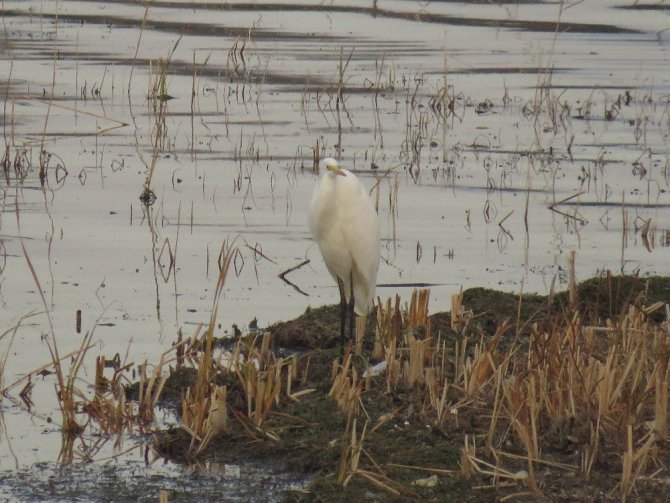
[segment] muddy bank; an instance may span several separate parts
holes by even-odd
[[[370,316],[364,354],[353,358],[350,365],[338,366],[338,305],[309,309],[300,318],[268,327],[275,355],[292,353],[297,368],[290,393],[278,393],[263,422],[249,417],[245,381],[238,375],[218,370],[212,380],[228,389],[229,422],[224,432],[217,434],[198,458],[221,461],[247,459],[271,463],[313,479],[304,489],[286,492],[284,501],[491,501],[517,493],[519,501],[603,501],[620,498],[627,439],[619,428],[599,422],[619,418],[614,412],[598,412],[598,389],[586,391],[582,410],[556,415],[537,404],[534,447],[527,445],[520,422],[526,402],[516,402],[506,380],[523,380],[530,373],[523,360],[537,359],[532,368],[550,367],[559,374],[562,367],[550,361],[561,355],[567,359],[577,354],[571,344],[589,356],[582,367],[586,373],[595,360],[613,358],[615,346],[631,339],[615,334],[623,325],[655,340],[652,357],[646,354],[647,341],[637,342],[635,358],[667,358],[666,309],[646,309],[658,302],[670,302],[670,278],[658,277],[645,278],[604,276],[579,283],[572,306],[568,291],[549,296],[511,294],[479,288],[463,291],[458,323],[452,324],[451,312],[434,313],[421,322],[421,303],[402,301],[378,318]],[[421,376],[410,385],[404,377],[394,381],[388,368],[373,377],[364,374],[376,362],[369,358],[375,343],[374,324],[396,326],[397,346],[392,358],[386,350],[386,362],[399,361],[401,372],[412,361],[412,345],[421,340],[424,345]],[[610,408],[626,408],[636,447],[644,440],[645,425],[659,417],[653,415],[655,389],[648,388],[644,397],[631,404],[632,395],[621,390],[611,397]],[[661,464],[670,461],[665,438],[658,438],[652,452],[639,467],[641,473],[658,468],[657,476],[637,479],[634,484],[639,501],[662,501],[664,469]],[[192,436],[183,428],[158,433],[155,446],[164,457],[182,462],[193,461]],[[166,396],[175,397],[197,382],[197,369],[183,369],[168,380]],[[345,381],[351,402],[348,409],[338,387]],[[248,335],[243,345],[250,353],[258,336]],[[473,375],[461,378],[475,368],[480,390],[473,390]],[[593,458],[587,474],[581,460],[591,452]],[[550,337],[563,341],[552,354]],[[598,447],[593,445],[593,430],[600,431]],[[555,403],[550,392],[538,402]],[[564,335],[570,331],[580,332],[582,339]],[[476,367],[484,354],[491,362]],[[504,391],[511,394],[503,401],[496,397]],[[537,449],[530,464],[528,449]],[[644,380],[641,366],[636,379]],[[492,453],[498,453],[497,468]]]

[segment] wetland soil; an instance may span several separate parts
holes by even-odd
[[[424,413],[425,394],[419,387],[389,391],[383,374],[367,379],[356,418],[356,436],[363,439],[359,467],[374,472],[377,483],[362,475],[354,475],[345,487],[337,483],[340,460],[351,442],[351,422],[328,394],[332,384],[333,365],[338,355],[339,305],[309,309],[297,319],[278,323],[268,328],[277,352],[295,352],[300,363],[295,391],[313,389],[295,401],[282,397],[259,429],[244,420],[232,421],[227,433],[214,439],[204,454],[205,458],[226,461],[254,460],[282,466],[285,470],[304,474],[310,482],[304,489],[285,493],[285,501],[467,501],[490,502],[516,493],[516,501],[551,501],[572,502],[613,501],[619,499],[615,490],[620,478],[620,452],[615,450],[601,457],[588,479],[574,471],[556,468],[560,463],[577,466],[584,449],[579,440],[579,430],[589,425],[570,424],[560,431],[540,431],[544,459],[551,459],[555,465],[537,463],[538,493],[532,495],[523,481],[493,484],[490,476],[475,473],[466,478],[460,471],[460,460],[465,438],[485,436],[490,423],[489,412],[475,407],[461,407],[458,413],[438,424]],[[572,308],[567,291],[550,296],[520,295],[479,288],[465,290],[462,295],[463,307],[473,313],[467,327],[459,333],[452,331],[450,313],[442,312],[430,315],[430,329],[433,337],[440,337],[449,347],[466,338],[472,341],[488,341],[505,320],[510,320],[512,328],[503,335],[501,346],[511,342],[504,337],[524,338],[530,326],[563,324],[579,311],[588,323],[600,326],[620,316],[630,306],[640,307],[670,301],[670,277],[615,277],[607,275],[578,284]],[[187,462],[190,436],[183,429],[172,429],[158,434],[157,448],[166,458]],[[665,501],[665,485],[652,479],[638,480],[630,501]],[[168,379],[166,395],[172,402],[186,386],[192,385],[195,371],[183,370]],[[245,406],[239,386],[230,381],[229,407],[242,410]],[[515,468],[520,473],[528,467],[518,446],[508,445],[505,449],[520,456],[516,462],[505,461],[506,469]],[[665,310],[656,310],[651,316],[655,323],[667,322]],[[354,363],[362,375],[367,363],[361,358]],[[369,316],[368,334],[373,333],[373,316]],[[366,340],[365,354],[370,354],[372,340]],[[670,459],[667,452],[658,456]]]

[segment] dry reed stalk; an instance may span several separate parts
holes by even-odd
[[[621,205],[622,223],[621,244],[620,255],[620,259],[621,269],[623,270],[625,263],[625,250],[627,246],[629,226],[629,213],[626,208],[625,197],[625,191],[622,191]]]
[[[428,314],[428,308],[430,293],[430,289],[415,289],[412,294],[411,300],[405,311],[404,321],[408,328],[404,339],[408,349],[409,359],[405,367],[405,384],[412,387],[416,383],[421,384],[425,381],[423,377],[425,365],[430,363],[432,359],[433,344],[431,336],[430,320]],[[419,333],[420,328],[424,329],[422,340],[418,340],[414,335]]]
[[[397,496],[401,494],[399,488],[393,487],[396,484],[382,473],[378,465],[363,448],[363,443],[367,428],[367,420],[359,437],[357,435],[357,422],[355,417],[351,423],[351,435],[348,428],[345,434],[345,439],[350,436],[350,439],[343,447],[338,470],[337,483],[345,488],[353,476],[358,476],[371,483],[378,488],[392,495]],[[362,453],[373,465],[378,471],[373,471],[360,468],[361,455]]]
[[[459,461],[460,473],[463,478],[467,480],[471,479],[477,472],[473,460],[476,454],[476,450],[474,442],[471,445],[467,433],[464,437],[464,445],[461,451],[460,459]]]
[[[464,339],[454,341],[454,376],[452,382],[457,383],[465,383],[465,372],[468,365],[469,356],[468,355],[468,338],[462,338]]]
[[[390,188],[389,199],[389,204],[390,214],[392,222],[392,241],[395,247],[397,241],[397,231],[396,227],[398,215],[398,202],[399,182],[399,178],[397,172],[393,177]]]
[[[297,358],[294,354],[293,356],[287,358],[287,370],[286,395],[290,397],[292,396],[292,384],[294,379],[297,379]]]
[[[132,431],[133,426],[138,425],[143,432],[145,423],[142,419],[140,414],[134,410],[134,404],[126,402],[126,398],[124,386],[121,381],[124,374],[132,365],[131,363],[122,366],[118,353],[114,359],[108,360],[101,356],[96,359],[95,395],[81,406],[81,411],[88,415],[88,424],[95,423],[103,434],[112,434],[117,435],[115,446],[120,449],[124,433]],[[114,367],[114,375],[110,378],[104,377],[104,368]]]
[[[104,376],[105,360],[104,356],[97,356],[96,361],[95,386],[96,393],[101,393],[109,387],[109,382]]]
[[[76,399],[81,395],[75,384],[78,372],[82,364],[85,353],[92,347],[91,342],[93,330],[86,333],[78,350],[74,352],[67,376],[65,375],[61,366],[62,359],[60,358],[52,320],[44,292],[34,267],[26,249],[23,239],[20,240],[23,254],[40,296],[50,328],[50,338],[47,338],[47,346],[57,378],[56,392],[62,419],[61,428],[65,434],[72,435],[80,433],[83,428],[77,421]],[[15,209],[17,221],[17,228],[21,231],[20,224],[18,202],[17,198]]]
[[[626,502],[628,497],[634,488],[635,483],[646,466],[650,452],[656,442],[655,435],[651,433],[647,435],[646,439],[638,449],[635,448],[633,440],[633,425],[629,424],[627,430],[627,447],[622,457],[622,472],[619,484],[619,491],[622,503]]]
[[[363,350],[363,345],[365,333],[367,322],[367,315],[362,315],[360,316],[356,316],[355,321],[355,349],[357,354],[362,354]]]
[[[640,230],[640,233],[643,244],[647,250],[647,251],[652,252],[652,248],[654,247],[654,239],[649,239],[649,232],[652,222],[652,218],[644,219],[644,222]]]
[[[439,475],[453,475],[459,473],[458,471],[438,468],[428,467],[424,467],[411,465],[392,463],[388,463],[386,466],[408,469],[413,470],[422,471]]]
[[[62,370],[60,360],[54,363],[57,379],[57,395],[62,417],[62,427],[63,431],[75,435],[79,433],[83,430],[83,426],[77,420],[77,405],[83,398],[83,393],[74,385],[78,378],[78,374],[83,362],[84,357],[91,345],[91,339],[93,334],[93,330],[87,332],[69,367],[67,375]],[[53,346],[51,342],[48,343],[50,351],[53,356],[57,355],[56,345],[54,339]]]
[[[88,417],[96,423],[100,429],[100,433],[104,435],[114,434],[119,436],[117,442],[120,446],[121,436],[126,430],[130,432],[134,417],[132,404],[126,402],[124,393],[122,392],[117,400],[114,395],[96,393],[93,398],[82,407],[82,411],[88,415]]]
[[[450,319],[451,329],[455,332],[460,333],[464,330],[472,316],[472,311],[466,311],[462,305],[463,293],[462,288],[459,293],[451,296],[451,306]]]
[[[654,428],[657,440],[661,440],[667,437],[668,433],[668,413],[669,399],[668,399],[670,384],[668,359],[669,361],[669,351],[667,339],[664,337],[662,340],[662,346],[659,357],[657,359],[657,365],[654,373],[655,377],[655,387]]]
[[[185,346],[183,338],[183,333],[181,328],[179,328],[178,333],[177,341],[175,345],[176,357],[176,370],[180,370],[184,366],[185,354]]]
[[[511,425],[527,454],[528,476],[525,480],[534,494],[541,494],[536,480],[533,460],[539,457],[538,425],[539,419],[539,393],[537,376],[530,374],[527,379],[521,381],[512,376],[503,383],[503,392],[507,406],[511,413]]]
[[[503,398],[503,394],[502,390],[504,381],[508,366],[509,359],[506,359],[503,363],[496,368],[495,377],[495,393],[493,398],[490,424],[486,439],[486,445],[490,452],[494,452],[494,437],[496,429],[501,413]]]
[[[438,428],[442,426],[448,415],[450,408],[447,397],[450,386],[449,382],[439,374],[435,367],[426,368],[425,375],[425,379],[427,391],[429,399],[429,405],[436,415],[435,424]]]
[[[400,408],[396,408],[389,412],[382,414],[377,420],[373,427],[370,431],[371,434],[380,428],[389,421],[393,419],[397,414]]]
[[[157,405],[165,383],[168,377],[163,373],[164,359],[167,353],[167,351],[161,355],[159,362],[155,367],[151,375],[148,379],[146,373],[147,363],[141,366],[138,408],[138,419],[145,424],[153,423],[156,419],[155,412],[155,408]]]
[[[374,203],[375,211],[379,212],[381,192],[381,189],[380,184],[382,180],[382,177],[375,175],[375,183],[372,189],[370,190],[374,191]],[[372,195],[372,192],[369,193]]]
[[[546,331],[532,325],[527,356],[516,360],[503,377],[500,365],[496,370],[492,420],[487,441],[489,446],[506,439],[493,439],[498,426],[508,424],[525,451],[528,464],[528,485],[535,493],[537,486],[533,465],[542,461],[539,456],[541,448],[538,432],[572,423],[576,428],[565,433],[567,440],[581,446],[580,472],[588,478],[603,455],[603,439],[607,439],[608,449],[617,444],[624,446],[619,491],[623,500],[630,495],[635,483],[644,472],[659,439],[664,439],[667,428],[668,390],[670,386],[668,373],[669,343],[666,328],[652,325],[647,321],[648,313],[658,310],[660,306],[655,305],[645,309],[630,306],[618,323],[608,322],[607,327],[584,327],[576,313],[565,327],[552,326]],[[501,394],[504,398],[504,406],[500,406]]]
[[[271,332],[264,332],[262,336],[261,346],[259,355],[260,359],[260,364],[263,368],[270,364],[270,358],[274,359],[274,354],[270,352]]]
[[[494,355],[498,344],[502,335],[507,331],[511,324],[509,320],[505,320],[497,329],[495,334],[492,339],[485,344],[481,341],[475,345],[473,359],[467,358],[462,361],[463,368],[459,373],[463,379],[463,386],[466,398],[471,399],[475,397],[478,392],[491,377],[495,373],[496,364],[494,359]]]
[[[387,493],[394,496],[398,496],[402,493],[397,489],[391,486],[392,481],[382,474],[380,474],[366,470],[358,469],[354,474],[359,476],[365,479],[371,483],[378,488],[383,490]]]
[[[388,298],[385,305],[378,297],[377,306],[377,317],[375,341],[372,356],[373,359],[384,359],[386,362],[386,374],[387,390],[389,393],[397,388],[401,375],[401,361],[397,353],[399,337],[403,324],[400,306],[400,297],[396,294],[395,303],[392,308],[392,300]]]
[[[335,399],[340,410],[345,413],[349,422],[358,412],[360,401],[360,397],[363,389],[364,381],[360,380],[356,371],[352,366],[352,352],[347,352],[341,366],[336,359],[333,363],[333,383],[329,392],[328,396]]]
[[[352,476],[358,469],[363,439],[364,439],[367,426],[367,421],[364,427],[359,440],[357,437],[357,421],[354,417],[351,427],[350,442],[345,444],[340,461],[338,473],[337,483],[346,488]]]
[[[376,349],[387,361],[387,390],[392,391],[398,387],[400,364],[406,365],[405,377],[409,386],[424,384],[426,410],[434,414],[436,426],[443,424],[451,410],[447,397],[450,389],[463,395],[459,406],[488,401],[491,419],[486,438],[486,450],[496,461],[492,464],[478,456],[471,437],[466,436],[460,463],[462,476],[467,478],[477,474],[492,477],[495,485],[523,482],[535,496],[541,494],[537,464],[545,464],[571,470],[576,468],[542,459],[542,432],[573,422],[587,428],[564,433],[569,441],[581,448],[580,470],[587,478],[602,457],[603,439],[607,438],[607,446],[623,442],[621,476],[618,490],[623,500],[630,494],[656,452],[657,441],[666,438],[670,353],[667,328],[651,326],[646,318],[663,305],[641,309],[631,307],[621,319],[604,327],[584,327],[577,313],[563,327],[557,323],[545,327],[530,324],[527,353],[522,355],[516,345],[499,354],[499,342],[511,325],[508,321],[502,324],[490,340],[476,344],[472,356],[468,356],[466,340],[456,342],[453,355],[430,337],[419,341],[411,330],[406,330],[405,345],[398,338],[405,324],[428,324],[427,298],[416,291],[402,317],[399,297],[378,303]],[[243,347],[239,340],[226,370],[236,372],[247,393],[247,416],[258,429],[279,396],[286,368],[286,395],[297,398],[292,392],[292,383],[298,373],[295,358],[276,361],[269,349],[269,339],[265,337]],[[365,382],[358,377],[349,352],[341,365],[333,363],[333,383],[329,394],[348,418],[347,444],[343,449],[337,481],[344,486],[356,475],[393,495],[397,487],[379,470],[371,471],[361,468],[362,456],[368,456],[362,446],[367,424],[359,438],[356,429],[356,419]],[[184,414],[186,424],[195,424],[191,430],[202,447],[216,430],[225,431],[226,416],[216,419],[213,410],[226,413],[225,391],[214,388],[210,392],[223,392],[223,397],[209,399],[208,410],[190,410]],[[515,472],[503,469],[503,458],[525,459],[528,469]],[[514,439],[523,450],[523,456],[504,453],[495,447]],[[373,431],[393,417],[396,411],[379,418]],[[210,424],[198,431],[196,417],[206,417]],[[200,358],[200,368],[205,364],[206,354]]]
[[[167,72],[172,58],[181,40],[181,35],[176,41],[166,59],[159,58],[157,64],[157,74],[152,72],[153,62],[150,66],[150,76],[148,84],[148,116],[153,119],[150,135],[152,142],[152,153],[151,162],[148,166],[143,192],[139,198],[145,205],[150,206],[157,199],[151,188],[151,183],[158,159],[159,153],[165,149],[167,137],[167,103],[172,97],[168,94],[167,85]],[[147,11],[144,13],[146,19]],[[138,40],[138,49],[140,41]]]
[[[247,415],[254,423],[258,429],[268,416],[273,404],[278,398],[281,388],[281,371],[284,365],[283,359],[271,364],[265,369],[261,370],[256,368],[256,363],[253,359],[241,364],[237,368],[237,373],[245,393],[247,400]]]
[[[385,347],[390,344],[392,338],[396,336],[393,332],[393,310],[391,306],[391,298],[388,299],[385,305],[378,296],[377,301],[376,317],[375,334],[375,339],[371,356],[373,360],[377,360],[385,358],[386,352]]]
[[[173,346],[177,350],[176,359],[176,368],[178,369],[185,365],[187,362],[194,367],[197,368],[200,362],[200,351],[204,345],[203,337],[199,336],[203,327],[202,323],[198,323],[192,335]]]
[[[415,289],[413,291],[410,303],[407,309],[407,314],[406,318],[409,325],[413,327],[426,327],[428,331],[429,325],[428,308],[430,293],[430,289]],[[429,337],[430,333],[426,335]]]
[[[497,465],[494,465],[476,456],[476,450],[475,441],[470,442],[469,435],[464,435],[464,447],[462,448],[459,463],[460,469],[460,473],[465,479],[469,479],[478,474],[492,477],[495,486],[499,486],[501,479],[517,481],[526,481],[528,478],[528,474],[525,470],[521,470],[514,473],[506,470]]]
[[[202,453],[215,433],[212,423],[208,417],[210,410],[219,410],[212,406],[212,397],[217,398],[217,394],[212,391],[212,379],[215,367],[212,354],[213,336],[217,316],[220,297],[225,284],[228,272],[237,251],[237,247],[226,239],[222,245],[219,256],[219,272],[215,289],[210,321],[201,341],[203,352],[198,365],[198,371],[194,389],[188,389],[182,396],[182,426],[191,436],[191,442],[188,453],[197,455]]]
[[[212,394],[210,398],[210,409],[208,414],[209,428],[215,434],[221,433],[227,431],[228,412],[227,403],[227,386],[214,386],[212,390]]]
[[[407,334],[406,338],[407,342],[409,358],[404,361],[403,372],[403,381],[407,387],[412,387],[418,384],[424,384],[424,374],[426,362],[426,352],[432,341],[431,339],[419,340],[415,338],[412,334]]]
[[[77,437],[77,435],[71,432],[62,429],[61,448],[59,454],[57,462],[60,465],[70,465],[74,460],[74,442]]]
[[[317,137],[315,144],[315,145],[312,149],[312,173],[317,175],[319,174],[320,154],[319,141]]]
[[[290,359],[283,359],[275,360],[274,354],[270,350],[271,335],[267,331],[261,338],[261,347],[257,348],[256,343],[259,338],[255,338],[242,349],[243,339],[239,339],[235,345],[232,354],[229,358],[227,368],[222,369],[226,372],[234,372],[245,394],[247,406],[247,412],[246,417],[254,422],[255,428],[259,428],[268,416],[274,402],[278,401],[281,390],[282,371],[286,366],[290,375]]]
[[[386,376],[387,392],[391,393],[393,391],[397,389],[402,374],[401,359],[396,356],[397,350],[397,338],[392,338],[390,344],[386,349],[385,362],[386,360]]]

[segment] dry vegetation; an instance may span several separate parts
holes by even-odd
[[[667,484],[670,329],[668,323],[669,281],[607,276],[582,283],[568,294],[545,297],[507,295],[476,288],[454,297],[451,312],[429,315],[428,291],[416,291],[409,300],[379,298],[375,317],[370,317],[363,355],[350,353],[339,361],[337,307],[310,310],[297,320],[278,324],[261,334],[248,334],[227,345],[214,338],[219,298],[237,249],[227,242],[220,252],[219,273],[210,322],[166,351],[153,366],[97,356],[94,383],[89,387],[82,370],[85,357],[91,352],[94,327],[83,337],[79,348],[62,357],[52,329],[47,341],[53,362],[10,384],[4,383],[4,368],[9,351],[0,357],[0,397],[17,398],[31,411],[32,378],[53,369],[63,440],[60,463],[71,463],[76,455],[90,460],[108,438],[120,448],[125,435],[152,434],[151,448],[164,457],[195,462],[203,458],[279,460],[288,470],[303,471],[312,480],[305,489],[286,494],[289,501],[339,501],[368,499],[390,501],[663,501]],[[346,72],[353,53],[340,50],[336,84],[302,91],[301,110],[308,131],[310,102],[325,118],[333,115],[339,150],[349,97],[362,90],[373,96],[375,150],[363,158],[376,168],[385,153],[378,94],[393,91],[404,103],[404,133],[398,154],[401,166],[417,184],[422,170],[431,165],[427,146],[442,146],[431,178],[449,183],[467,153],[485,168],[488,193],[503,187],[494,174],[506,161],[483,135],[448,146],[447,136],[471,108],[478,117],[512,106],[506,87],[500,104],[491,99],[474,100],[448,84],[446,58],[443,84],[429,92],[423,78],[408,79],[401,87],[394,68],[382,58],[371,86],[355,87]],[[540,62],[534,97],[518,105],[520,116],[532,125],[533,143],[518,150],[529,158],[529,172],[573,160],[573,121],[623,121],[625,107],[638,106],[625,117],[632,123],[634,143],[646,147],[646,115],[654,100],[646,96],[631,97],[630,91],[571,105],[553,85],[551,60]],[[135,133],[136,151],[147,172],[140,200],[149,207],[156,199],[151,183],[162,152],[178,151],[169,128],[169,76],[180,37],[165,58],[151,65],[147,87],[148,145]],[[39,150],[15,144],[12,131],[0,163],[7,187],[37,170],[41,189],[59,187],[68,173],[64,160],[41,145]],[[247,39],[236,39],[228,54],[224,72],[230,79],[226,93],[246,105],[254,100],[250,88],[256,74],[255,106],[262,129],[260,101],[267,71],[250,67],[251,29]],[[240,165],[233,190],[251,192],[252,168],[242,168],[242,158],[257,166],[261,155],[254,135],[244,144],[242,133],[231,157]],[[377,181],[376,200],[379,208],[381,179],[389,178],[390,241],[395,244],[399,175],[390,169]],[[636,217],[634,230],[649,251],[662,237],[650,218]],[[163,431],[157,420],[157,406],[173,403],[181,427]],[[190,148],[195,156],[196,79],[209,60],[196,66],[194,54]],[[581,191],[549,206],[579,230],[577,211],[563,212],[560,206],[582,195]],[[100,441],[76,451],[75,441],[85,434],[99,435]],[[652,163],[651,154],[633,164],[641,177]],[[594,173],[604,167],[604,151],[587,162]],[[551,142],[555,135],[563,140],[564,155],[555,157]],[[330,146],[316,139],[314,166]],[[0,334],[0,339],[12,340],[22,321]],[[230,136],[227,103],[223,99],[225,136]],[[40,285],[24,247],[23,252],[39,291]],[[630,220],[622,203],[625,238]],[[659,104],[660,116],[667,116],[668,100]],[[511,213],[497,221],[504,239],[504,223]],[[129,374],[136,367],[139,373],[132,387]],[[488,224],[490,202],[487,198],[483,211]],[[170,270],[176,271],[175,258],[170,248]],[[130,118],[135,121],[128,82]],[[89,92],[102,101],[98,87]],[[126,123],[104,116],[122,128]],[[84,101],[88,93],[85,82],[81,94]]]
[[[454,300],[452,313],[428,314],[428,291],[417,291],[406,304],[398,298],[379,303],[376,322],[370,322],[366,351],[378,365],[350,352],[340,363],[336,343],[337,310],[333,307],[309,310],[302,318],[273,326],[265,334],[240,337],[231,348],[218,350],[209,332],[186,341],[190,358],[179,358],[196,376],[181,397],[183,427],[158,434],[155,447],[162,455],[183,460],[210,457],[227,459],[252,458],[282,460],[287,469],[302,470],[316,477],[305,490],[287,494],[287,500],[329,501],[363,497],[386,500],[457,501],[525,500],[532,501],[652,501],[662,496],[667,469],[669,331],[666,304],[654,299],[667,297],[667,281],[606,277],[579,284],[572,305],[568,293],[548,297],[507,295],[481,289],[464,292]],[[289,357],[276,344],[286,344],[297,331],[305,332],[295,342],[304,350]],[[615,315],[604,317],[591,305],[600,300]]]
[[[451,312],[429,315],[428,290],[416,290],[406,303],[399,298],[377,301],[376,317],[370,317],[363,354],[348,353],[340,362],[337,340],[338,306],[309,310],[301,317],[228,342],[214,339],[219,299],[237,250],[234,243],[224,242],[219,256],[218,275],[210,323],[163,353],[151,371],[147,362],[138,366],[138,383],[128,388],[131,363],[97,356],[94,387],[86,387],[81,365],[92,346],[93,329],[86,333],[78,349],[61,357],[54,336],[48,340],[54,361],[1,390],[4,397],[23,386],[19,396],[30,409],[31,378],[48,367],[54,369],[63,436],[60,463],[68,464],[78,455],[89,460],[111,438],[119,450],[127,434],[152,433],[150,448],[160,456],[184,461],[258,459],[280,461],[287,470],[302,471],[312,479],[307,488],[285,495],[291,501],[340,501],[367,496],[388,501],[498,501],[662,501],[667,477],[670,326],[668,322],[670,283],[666,278],[614,277],[608,274],[549,296],[504,294],[484,289],[470,289],[453,297]],[[180,427],[163,430],[155,418],[164,391],[170,390]],[[75,449],[76,441],[87,434],[100,440],[84,449]],[[1,335],[9,337],[18,327]]]

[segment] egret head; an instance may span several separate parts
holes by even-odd
[[[334,159],[329,157],[322,160],[321,164],[323,168],[327,169],[327,170],[335,175],[346,176],[345,172],[340,168],[338,161]]]

